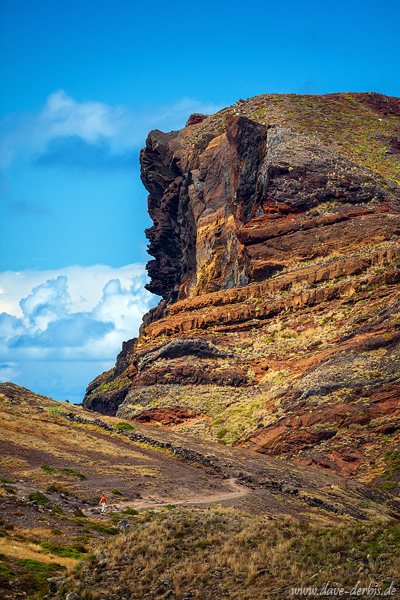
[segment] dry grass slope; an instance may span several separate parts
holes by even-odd
[[[66,590],[73,590],[87,600],[97,600],[113,597],[123,600],[174,598],[191,598],[199,600],[210,600],[227,597],[239,600],[280,599],[291,597],[291,589],[311,586],[320,590],[327,584],[345,588],[349,591],[357,584],[367,588],[373,579],[383,591],[394,581],[397,588],[400,565],[397,549],[400,539],[400,528],[397,522],[381,523],[377,522],[367,525],[318,526],[287,519],[271,522],[262,518],[216,507],[209,511],[179,510],[152,512],[131,518],[131,530],[110,542],[99,557],[94,556],[71,572],[63,589],[57,597],[62,598]],[[391,597],[400,598],[399,591]]]

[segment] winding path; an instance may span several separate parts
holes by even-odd
[[[245,497],[251,494],[251,490],[241,485],[237,484],[235,478],[232,478],[225,481],[229,484],[231,491],[217,493],[210,495],[202,495],[186,500],[181,500],[170,498],[161,501],[140,499],[126,502],[115,502],[107,505],[107,508],[104,514],[118,510],[124,510],[128,508],[132,508],[138,510],[149,508],[163,507],[167,505],[184,506],[190,506],[200,504],[206,504]]]

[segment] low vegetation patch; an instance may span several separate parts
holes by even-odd
[[[76,495],[72,492],[66,488],[61,485],[55,484],[51,484],[46,488],[46,492],[50,494],[55,493],[61,493],[67,496],[72,496],[76,497]]]
[[[49,503],[51,501],[45,495],[38,491],[35,492],[31,493],[30,492],[29,497],[30,501],[35,501],[40,505],[45,505]]]
[[[4,591],[14,590],[17,584],[20,593],[17,597],[21,597],[36,598],[42,598],[44,594],[48,591],[48,578],[54,576],[66,567],[56,563],[48,564],[32,559],[13,560],[1,553],[0,558],[0,594]],[[2,597],[15,597],[7,595]]]
[[[135,427],[129,423],[125,422],[120,422],[114,425],[114,429],[119,430],[117,429],[129,431],[134,431],[135,429]]]
[[[39,562],[40,561],[29,559],[24,559],[16,562],[17,565],[33,571],[43,572],[52,571],[59,571],[60,569],[64,569],[66,568],[58,564],[53,564],[51,565]]]
[[[47,473],[59,473],[60,471],[60,470],[50,466],[46,464],[41,466],[41,469]]]
[[[86,480],[87,478],[85,475],[79,472],[78,472],[71,468],[63,468],[60,470],[62,473],[66,473],[68,476],[75,477],[81,480]]]
[[[110,526],[95,522],[89,522],[87,525],[88,528],[105,534],[111,535],[115,535],[119,533],[119,531],[116,527]]]
[[[129,508],[128,508],[124,510],[123,509],[122,514],[124,515],[131,516],[140,514],[138,513],[140,512],[135,509]]]
[[[78,560],[84,558],[87,550],[82,544],[71,546],[64,546],[50,542],[41,542],[40,545],[42,549],[51,554],[63,557],[76,559]]]
[[[64,467],[59,469],[45,464],[41,466],[41,469],[47,473],[57,474],[62,473],[64,473],[71,477],[75,477],[81,480],[86,480],[87,478],[85,475],[73,469],[74,468]]]
[[[0,585],[9,584],[13,579],[14,578],[18,576],[17,574],[11,566],[12,565],[5,564],[2,562],[0,562]]]
[[[103,567],[94,556],[89,558],[89,570],[83,576],[79,569],[71,574],[67,587],[92,600],[111,593],[118,586],[120,596],[136,600],[148,596],[182,598],[192,590],[190,598],[205,600],[228,597],[252,600],[291,597],[291,588],[311,585],[320,589],[329,582],[336,581],[349,592],[359,581],[359,586],[369,587],[373,568],[373,579],[384,592],[397,577],[400,570],[398,547],[400,540],[400,522],[356,523],[324,526],[290,519],[271,521],[262,517],[246,515],[232,509],[219,508],[204,511],[183,509],[173,511],[142,515],[136,518],[134,527],[126,534],[118,536],[103,548],[107,561],[108,579],[102,577]],[[126,560],[126,555],[135,556],[135,560]]]

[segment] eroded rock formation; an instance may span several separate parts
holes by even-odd
[[[400,164],[397,149],[400,109],[400,100],[376,94],[336,94],[328,96],[258,96],[210,116],[193,115],[181,131],[166,133],[152,131],[141,154],[142,180],[149,193],[148,208],[154,225],[146,231],[153,260],[147,264],[151,281],[147,289],[163,297],[159,305],[144,317],[139,338],[125,344],[114,369],[98,377],[89,387],[83,405],[105,413],[162,424],[172,423],[182,431],[331,469],[386,485],[395,485],[390,460],[400,436],[400,243]]]

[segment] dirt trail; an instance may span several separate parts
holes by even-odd
[[[240,498],[250,495],[253,492],[249,489],[236,483],[236,478],[232,478],[225,481],[230,486],[231,490],[226,492],[204,495],[199,495],[185,500],[175,499],[170,497],[164,500],[140,499],[123,502],[108,504],[104,514],[118,510],[124,510],[128,508],[132,508],[137,510],[144,509],[151,507],[162,507],[168,504],[189,506],[190,505],[205,504]]]

